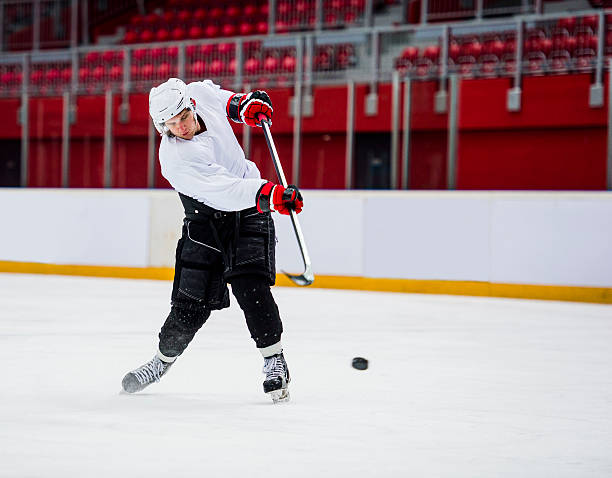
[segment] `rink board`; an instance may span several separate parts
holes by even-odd
[[[608,303],[612,301],[612,193],[482,192],[387,192],[305,191],[306,207],[299,216],[312,260],[317,286],[323,287],[412,292],[561,299]],[[173,191],[123,190],[1,190],[0,195],[0,217],[3,233],[0,237],[0,271],[165,279],[171,279],[175,244],[180,232],[182,213],[180,202]],[[278,237],[277,264],[279,270],[298,272],[302,267],[296,241],[288,217],[275,216]],[[279,274],[279,285],[287,285],[286,279]]]

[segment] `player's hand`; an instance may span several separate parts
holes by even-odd
[[[302,211],[303,205],[303,198],[298,188],[294,185],[290,185],[286,188],[280,185],[276,185],[271,182],[267,182],[259,190],[256,197],[257,208],[260,213],[275,211],[281,214],[289,215],[291,210],[295,211],[297,215]]]
[[[241,101],[239,107],[239,114],[242,121],[249,126],[260,126],[258,119],[259,114],[265,115],[268,120],[271,121],[273,113],[272,103],[266,91],[256,90],[244,96]]]

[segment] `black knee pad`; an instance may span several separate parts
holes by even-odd
[[[283,331],[282,323],[277,306],[272,295],[267,277],[263,275],[258,275],[251,274],[237,276],[231,279],[232,291],[244,313],[251,336],[255,341],[258,348],[266,347],[279,342]]]
[[[210,315],[210,310],[194,306],[185,306],[185,307],[173,305],[169,315],[161,329],[159,336],[159,349],[161,353],[169,357],[174,357],[182,354],[185,349],[191,341],[196,333],[206,321]]]

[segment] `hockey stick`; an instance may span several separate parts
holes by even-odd
[[[299,245],[304,266],[304,272],[301,274],[293,274],[283,271],[295,284],[302,286],[307,286],[313,283],[314,279],[314,275],[312,271],[310,258],[306,246],[300,225],[295,211],[289,210],[294,231]],[[283,187],[287,188],[287,182],[270,131],[269,123],[265,115],[260,114],[256,117],[263,129],[265,137],[279,181]]]

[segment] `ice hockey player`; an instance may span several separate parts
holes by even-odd
[[[155,127],[162,136],[159,153],[162,174],[178,193],[185,211],[181,237],[178,241],[170,312],[159,334],[158,351],[150,361],[125,375],[121,384],[125,392],[134,393],[161,379],[183,352],[213,311],[229,307],[228,283],[245,316],[248,329],[264,359],[264,391],[275,401],[288,401],[290,376],[281,345],[282,322],[270,288],[275,282],[275,233],[271,210],[286,215],[292,210],[299,214],[303,205],[301,193],[296,186],[284,187],[261,178],[256,165],[247,159],[227,119],[259,127],[257,119],[261,113],[271,120],[273,111],[271,100],[265,91],[255,91],[245,94],[224,90],[209,80],[185,84],[181,79],[171,78],[159,86],[151,89],[149,97],[149,112]]]

